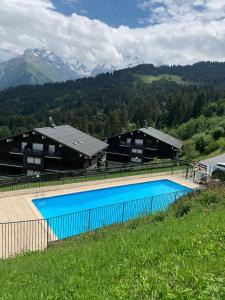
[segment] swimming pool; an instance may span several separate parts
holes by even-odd
[[[34,199],[33,202],[54,233],[58,239],[62,239],[68,237],[118,222],[126,221],[141,215],[144,215],[168,208],[169,204],[174,202],[174,201],[192,190],[184,186],[168,180],[159,180],[136,184],[132,184],[108,188],[94,190],[37,199]]]

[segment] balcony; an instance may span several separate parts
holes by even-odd
[[[59,152],[40,151],[38,150],[28,149],[14,148],[9,153],[13,155],[25,155],[23,154],[42,157],[56,159],[62,159],[61,153]]]
[[[131,155],[126,153],[121,153],[114,151],[108,151],[105,153],[113,155],[124,156],[128,157]]]
[[[23,152],[21,148],[13,148],[9,153],[13,155],[23,155]]]
[[[150,146],[145,146],[144,149],[146,150],[153,151],[157,151],[158,149],[158,147]]]
[[[23,163],[18,161],[6,160],[2,160],[1,158],[0,162],[0,166],[12,167],[17,168],[23,168]]]
[[[129,143],[121,141],[119,145],[121,147],[130,147],[131,145],[131,143]]]
[[[118,145],[121,147],[127,147],[128,148],[133,147],[139,149],[143,148],[145,146],[143,144],[139,144],[134,142],[132,143],[122,142]]]

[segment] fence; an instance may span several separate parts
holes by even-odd
[[[122,223],[138,217],[148,215],[159,211],[163,211],[167,209],[169,205],[188,193],[190,193],[190,189],[186,189],[172,193],[158,195],[126,202],[123,202],[112,205],[77,212],[44,220],[35,220],[19,222],[4,223],[0,223],[0,258],[7,258],[23,252],[42,250],[46,249],[50,243],[55,241],[60,240],[87,232],[117,223]]]
[[[189,162],[185,161],[174,161],[166,160],[168,161],[163,161],[146,164],[135,165],[128,165],[120,167],[106,168],[97,169],[91,170],[77,170],[72,172],[58,173],[49,173],[41,174],[39,177],[35,176],[16,176],[9,178],[2,178],[0,181],[0,192],[9,191],[32,188],[49,186],[50,185],[62,185],[70,183],[84,182],[92,180],[97,180],[132,175],[136,175],[148,173],[162,172],[167,171],[172,173],[177,170],[185,170],[186,178],[188,174]]]

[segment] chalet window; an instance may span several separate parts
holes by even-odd
[[[138,145],[143,145],[143,139],[135,139],[135,144]]]
[[[127,144],[130,144],[131,142],[131,138],[127,138]]]
[[[138,149],[132,148],[132,153],[135,153],[142,154],[143,150],[142,152],[142,149]]]
[[[41,164],[41,158],[34,158],[34,164],[39,165]]]
[[[29,164],[33,164],[33,157],[27,157],[27,163]]]
[[[22,150],[24,150],[27,145],[27,142],[22,142],[21,147]]]
[[[40,171],[27,170],[27,176],[35,176],[40,175]]]
[[[40,165],[41,163],[41,159],[39,158],[31,157],[27,157],[27,163],[30,164]]]
[[[33,143],[33,147],[32,145],[33,151],[39,151],[39,152],[43,151],[43,144]]]
[[[131,161],[134,162],[141,163],[142,161],[142,159],[140,158],[135,157],[131,157]]]
[[[55,154],[55,145],[49,145],[48,148],[48,152],[51,154]]]

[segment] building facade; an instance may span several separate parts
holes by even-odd
[[[0,141],[0,172],[8,174],[20,174],[25,173],[29,175],[36,175],[42,172],[63,172],[69,170],[95,168],[104,155],[104,150],[109,146],[105,143],[95,138],[68,125],[58,126],[54,126],[42,128],[37,128],[31,131],[12,137],[10,137]]]
[[[107,161],[117,162],[124,163],[146,163],[156,158],[161,158],[177,159],[180,151],[183,145],[181,141],[169,135],[162,132],[151,127],[146,127],[131,132],[125,133],[111,137],[107,138],[106,141],[109,145],[107,149]]]

